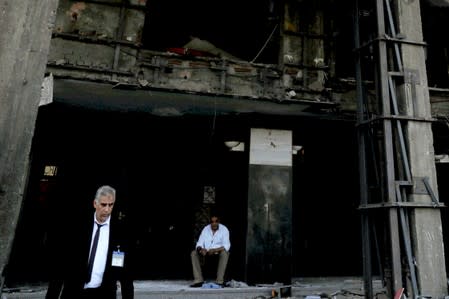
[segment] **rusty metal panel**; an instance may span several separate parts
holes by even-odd
[[[117,67],[113,70],[115,48],[104,44],[86,43],[81,41],[73,40],[69,40],[61,38],[53,38],[51,42],[51,50],[48,57],[48,64],[62,67],[82,67],[94,70],[130,72],[134,70],[136,62],[137,52],[138,50],[133,48],[124,46],[122,44]],[[54,74],[58,74],[57,69]]]
[[[284,34],[284,37],[282,41],[283,51],[284,54],[282,58],[283,58],[283,62],[286,64],[294,64],[298,65],[302,63],[302,54],[303,42],[301,37],[297,36]]]
[[[124,26],[123,34],[121,39],[128,41],[128,42],[141,43],[145,19],[145,13],[139,10],[127,9],[126,12],[123,26]]]
[[[114,55],[114,48],[105,45],[93,44],[88,44],[83,42],[68,40],[57,38],[53,38],[51,42],[51,50],[48,61],[57,63],[59,65],[67,65],[93,67],[100,69],[111,69]]]
[[[55,31],[59,33],[73,33],[85,36],[93,36],[101,38],[107,38],[114,39],[116,34],[119,22],[120,11],[120,7],[113,7],[105,5],[94,4],[85,2],[78,2],[66,0],[61,0],[58,8]]]
[[[133,5],[145,6],[147,2],[147,0],[129,0],[130,4]]]
[[[76,34],[85,37],[90,37],[103,39],[124,40],[130,42],[140,43],[145,18],[145,14],[144,10],[131,7],[127,7],[119,5],[110,5],[116,3],[121,4],[123,1],[110,1],[96,2],[82,1],[60,0],[57,15],[55,27],[55,32],[60,33],[65,33]],[[120,26],[123,26],[123,36],[117,36]],[[123,20],[121,18],[122,9],[125,9]]]

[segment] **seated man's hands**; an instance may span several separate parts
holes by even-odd
[[[196,247],[198,248],[196,249],[199,254],[203,256],[204,256],[209,253],[208,252],[205,248],[200,247]]]
[[[207,250],[207,249],[201,247],[197,247],[196,249],[198,253],[199,254],[203,256],[210,255],[218,254],[222,251],[225,250],[224,247],[216,248]]]

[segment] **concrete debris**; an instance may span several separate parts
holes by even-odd
[[[221,58],[225,58],[233,60],[238,60],[238,61],[242,60],[221,49],[217,47],[208,41],[195,37],[192,37],[190,42],[184,45],[185,48],[197,50],[207,52]]]
[[[293,90],[288,91],[286,92],[286,96],[288,99],[293,98],[296,96],[296,92]]]
[[[231,280],[226,283],[226,287],[235,288],[244,288],[249,287],[247,283],[239,281],[233,280]]]
[[[139,79],[138,81],[140,85],[144,87],[150,84],[149,83],[147,80],[143,79]]]
[[[58,65],[62,65],[66,64],[66,60],[64,59],[59,59],[55,61],[55,64]]]
[[[53,85],[54,87],[53,79],[53,75],[51,72],[50,75],[44,78],[41,89],[41,96],[39,104],[39,106],[41,106],[49,104],[53,102]]]

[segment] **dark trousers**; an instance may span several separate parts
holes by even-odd
[[[117,298],[116,293],[115,291],[107,290],[104,288],[99,287],[101,288],[93,288],[83,289],[81,299],[115,299]]]
[[[48,288],[46,294],[45,299],[58,299],[60,296],[63,286],[63,280],[53,279],[49,281]]]

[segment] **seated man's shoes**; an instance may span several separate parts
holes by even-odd
[[[194,283],[190,285],[190,287],[195,288],[197,288],[202,287],[202,286],[204,282],[196,282],[198,283]]]

